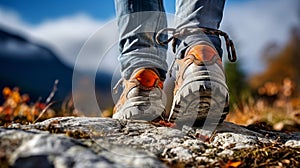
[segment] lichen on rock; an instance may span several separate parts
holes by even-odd
[[[233,160],[241,160],[241,166],[246,166],[250,164],[243,162],[244,157],[238,157],[239,151],[255,150],[273,144],[283,148],[300,149],[300,135],[297,133],[285,133],[273,132],[262,130],[252,130],[245,127],[226,122],[222,123],[208,139],[205,139],[206,135],[200,135],[206,131],[199,128],[179,129],[157,126],[145,121],[129,120],[119,120],[108,118],[66,117],[48,119],[42,122],[27,125],[13,124],[6,128],[0,128],[1,153],[0,158],[2,165],[17,167],[32,167],[38,164],[41,168],[52,167],[163,167],[186,166],[190,167],[209,166],[220,167],[225,165]],[[296,156],[294,164],[300,163],[299,157]]]

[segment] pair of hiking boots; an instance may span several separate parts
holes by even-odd
[[[181,125],[185,124],[190,126],[201,125],[209,118],[209,122],[218,124],[224,120],[229,110],[229,96],[221,58],[215,48],[206,43],[200,43],[186,49],[183,59],[176,59],[176,77],[173,102],[171,110],[169,114],[167,114],[165,109],[166,103],[166,96],[163,91],[164,80],[163,82],[155,69],[147,68],[136,69],[128,80],[123,79],[123,85],[124,89],[122,94],[113,111],[113,118],[120,119],[138,119],[151,121],[154,120],[161,119]]]

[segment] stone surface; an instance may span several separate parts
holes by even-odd
[[[233,155],[235,150],[251,148],[275,142],[287,147],[300,148],[300,133],[295,133],[291,134],[261,130],[251,130],[247,128],[230,123],[225,122],[218,127],[216,131],[209,138],[204,134],[205,130],[194,128],[184,128],[181,130],[172,128],[156,126],[144,121],[120,120],[105,118],[66,117],[62,118],[54,118],[41,122],[29,125],[12,124],[9,128],[0,128],[0,160],[2,165],[26,168],[38,166],[43,168],[54,167],[152,167],[165,167],[177,165],[183,165],[191,167],[196,167],[202,164],[209,163],[218,163],[218,157],[228,156]]]

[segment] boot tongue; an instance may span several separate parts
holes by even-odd
[[[208,61],[212,60],[212,58],[216,55],[218,55],[217,51],[215,51],[212,47],[205,45],[197,45],[193,47],[192,47],[187,54],[188,55],[192,55],[197,59],[200,61]]]
[[[159,87],[162,88],[162,83],[159,78],[159,77],[153,70],[149,69],[143,69],[139,70],[135,75],[135,78],[139,81],[142,86],[149,88],[154,87],[158,84]]]

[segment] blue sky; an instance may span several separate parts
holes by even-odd
[[[90,36],[92,34],[109,21],[115,19],[115,9],[113,0],[0,0],[0,26],[6,27],[16,32],[20,32],[29,36],[38,41],[43,42],[56,51],[63,60],[74,62],[75,58],[83,45]],[[263,70],[264,66],[261,58],[261,54],[265,46],[271,43],[275,43],[282,46],[287,42],[291,28],[297,25],[300,27],[300,17],[299,19],[300,4],[300,0],[228,0],[225,6],[224,15],[220,29],[229,33],[236,45],[237,52],[244,69],[249,73],[256,73]],[[164,0],[166,11],[173,14],[175,10],[175,0]]]
[[[36,24],[46,19],[54,19],[62,16],[73,15],[79,12],[88,14],[92,17],[104,20],[114,18],[115,14],[114,0],[32,0],[28,1],[24,0],[1,0],[0,5],[5,8],[18,11],[22,16],[23,19],[32,24]],[[172,0],[166,0],[165,3],[166,10],[169,12],[174,12],[175,5]]]
[[[109,19],[115,17],[115,9],[113,0],[0,0],[0,6],[7,9],[17,11],[22,17],[25,21],[31,24],[37,24],[45,20],[51,19],[55,19],[64,16],[68,16],[73,15],[77,13],[83,13],[88,14],[92,17],[98,19],[104,20]],[[175,0],[165,0],[164,3],[165,8],[168,13],[174,13],[175,9]],[[226,2],[226,5],[229,5],[233,3],[239,3],[248,1],[250,0],[231,0]]]

